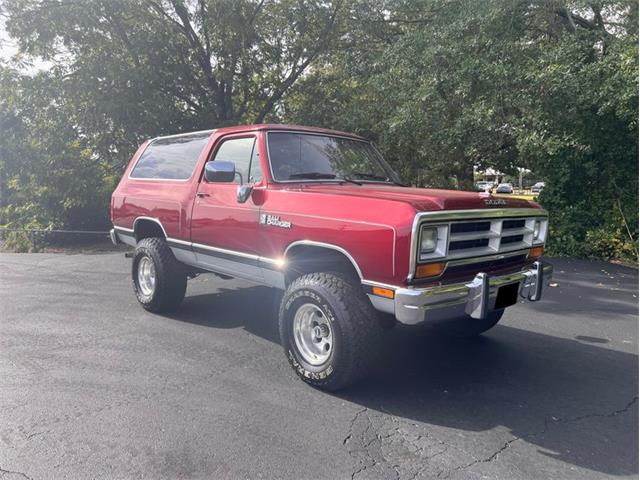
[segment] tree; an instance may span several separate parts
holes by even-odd
[[[62,0],[10,0],[4,6],[8,32],[17,39],[23,53],[54,61],[56,78],[67,99],[74,103],[81,134],[89,138],[97,153],[110,163],[121,168],[141,139],[158,133],[186,131],[247,122],[261,122],[275,111],[281,99],[318,56],[332,47],[342,11],[341,1],[288,0],[276,2],[260,0],[88,0],[81,2]]]

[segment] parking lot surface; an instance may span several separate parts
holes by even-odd
[[[88,255],[46,254],[0,254],[0,475],[1,479],[96,478],[163,478],[406,479],[423,478],[572,479],[638,478],[638,271],[599,262],[554,260],[556,286],[547,290],[543,302],[518,305],[508,310],[499,326],[474,341],[441,338],[424,329],[399,327],[388,332],[377,375],[341,393],[331,394],[312,389],[297,379],[288,365],[279,344],[270,290],[204,274],[190,283],[181,311],[166,317],[143,312],[130,289],[130,261],[120,253]]]

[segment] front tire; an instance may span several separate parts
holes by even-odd
[[[288,361],[299,377],[308,384],[324,390],[338,390],[362,378],[370,369],[379,346],[382,330],[375,311],[359,286],[340,274],[328,273],[312,273],[297,278],[287,289],[281,302],[279,314],[279,326],[281,341]]]
[[[155,313],[159,313],[173,310],[181,303],[185,296],[187,281],[187,272],[183,265],[176,260],[171,250],[163,238],[145,238],[138,243],[134,253],[132,265],[132,279],[134,292],[140,304],[147,310]]]

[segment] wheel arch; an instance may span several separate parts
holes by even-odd
[[[154,237],[162,237],[166,239],[168,238],[165,230],[160,220],[152,217],[141,216],[136,218],[133,224],[133,230],[137,242],[145,238]]]
[[[305,240],[293,242],[287,246],[284,253],[285,265],[285,285],[289,285],[293,280],[299,276],[316,271],[322,271],[333,270],[348,274],[359,281],[363,280],[362,272],[358,264],[351,254],[345,249],[337,245],[320,242]]]

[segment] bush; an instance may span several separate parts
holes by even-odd
[[[631,242],[626,232],[619,228],[598,228],[587,232],[585,242],[585,257],[596,259],[619,259],[637,262],[638,260],[637,256],[638,242]]]

